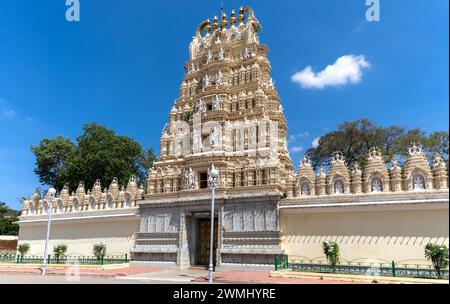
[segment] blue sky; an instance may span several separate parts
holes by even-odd
[[[131,136],[145,147],[153,147],[158,151],[159,137],[179,88],[183,74],[183,62],[188,59],[188,46],[199,22],[220,12],[220,0],[149,1],[145,0],[81,0],[81,22],[70,23],[65,20],[66,0],[2,0],[0,4],[0,199],[15,208],[21,207],[17,198],[30,194],[39,183],[34,173],[34,158],[29,146],[38,143],[41,138],[63,135],[73,138],[80,134],[82,123],[96,121],[116,130],[118,134]],[[398,124],[407,127],[421,127],[427,131],[448,130],[449,118],[449,97],[448,0],[381,0],[380,22],[367,22],[365,0],[224,1],[225,10],[238,9],[241,4],[252,7],[263,26],[260,38],[269,47],[273,76],[286,113],[291,138],[289,145],[296,168],[303,152],[311,146],[313,140],[345,121],[365,117],[383,125]],[[337,86],[332,84],[323,88],[303,87],[290,78],[310,65],[312,72],[320,72],[344,55],[362,56],[371,67],[360,67],[358,80]]]

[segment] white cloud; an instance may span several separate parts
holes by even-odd
[[[319,144],[320,138],[322,137],[316,137],[312,142],[312,146],[313,148],[317,148]]]
[[[313,71],[311,66],[308,66],[301,71],[294,74],[291,78],[292,81],[298,84],[303,88],[318,89],[322,89],[328,86],[340,86],[348,84],[356,84],[362,81],[362,70],[370,67],[370,63],[366,61],[363,55],[356,56],[354,55],[344,55],[336,60],[334,64],[328,66],[323,70],[317,73]]]
[[[32,123],[33,121],[34,120],[30,117],[28,116],[25,118],[27,122]]]
[[[4,116],[9,117],[14,117],[16,114],[14,110],[3,109],[2,111]]]
[[[291,152],[296,153],[298,153],[302,151],[303,149],[303,147],[299,146],[295,146],[291,148]]]
[[[288,138],[288,142],[291,143],[295,142],[296,141],[301,138],[304,138],[309,136],[309,132],[308,131],[304,131],[306,132],[302,132],[297,134],[290,134]]]

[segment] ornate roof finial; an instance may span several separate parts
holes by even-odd
[[[300,168],[305,167],[311,167],[310,159],[305,156],[304,156],[301,161]]]
[[[433,166],[434,168],[438,168],[440,167],[445,168],[446,166],[444,161],[440,154],[435,154],[433,161]]]
[[[416,143],[417,142],[413,142],[411,147],[409,148],[409,152],[408,150],[410,156],[416,156],[423,155],[423,149],[421,145]]]
[[[231,13],[230,19],[230,23],[232,27],[236,27],[235,26],[237,20],[234,8]]]
[[[223,12],[222,14],[221,27],[222,29],[226,29],[226,28],[228,24],[227,17],[226,13]]]
[[[394,159],[393,158],[392,163],[390,170],[393,172],[400,172],[401,170],[400,165],[399,167],[398,160],[396,159]]]
[[[210,19],[207,19],[204,27],[206,37],[207,36],[210,34],[211,28],[210,23]]]
[[[219,27],[218,17],[216,16],[214,16],[213,23],[213,31],[216,31]]]
[[[319,169],[319,171],[318,176],[323,177],[327,176],[326,175],[324,171],[322,164]]]
[[[337,162],[344,162],[344,157],[342,152],[341,151],[337,151],[333,153],[332,159],[332,163]]]
[[[382,159],[382,154],[379,148],[377,147],[372,147],[369,151],[369,158],[370,160],[375,159]]]
[[[352,173],[353,175],[358,174],[358,175],[362,173],[362,172],[358,163],[355,163],[352,169]]]
[[[238,17],[239,21],[239,25],[242,25],[245,19],[244,10],[242,6],[240,7],[242,8],[240,8]]]
[[[96,179],[95,184],[94,182],[94,187],[98,187],[101,188],[101,186],[100,179]]]

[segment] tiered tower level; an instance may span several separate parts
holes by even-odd
[[[160,143],[160,155],[150,172],[148,182],[148,196],[152,197],[188,191],[195,191],[207,188],[208,168],[213,164],[220,170],[218,188],[224,192],[243,191],[257,191],[261,187],[270,187],[283,194],[286,190],[286,176],[292,175],[293,167],[287,148],[287,127],[281,104],[271,77],[271,65],[267,58],[269,50],[266,45],[260,44],[258,33],[261,27],[252,10],[244,7],[236,14],[232,11],[229,20],[226,14],[221,15],[221,20],[214,16],[212,24],[208,19],[200,24],[189,46],[190,59],[185,64],[186,73],[181,84],[179,96],[170,112],[169,122],[164,129]]]

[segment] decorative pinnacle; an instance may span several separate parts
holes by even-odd
[[[237,19],[236,20],[236,15],[234,9],[233,9],[231,13],[230,20],[230,24],[233,26],[235,26]]]
[[[214,16],[213,23],[213,30],[215,31],[219,28],[219,24],[217,16]]]
[[[222,14],[221,27],[222,29],[226,28],[228,24],[227,17],[226,13],[224,13]]]
[[[206,24],[204,29],[207,36],[208,35],[209,35],[211,28],[210,23],[210,19],[207,19]]]
[[[240,7],[238,18],[239,20],[239,24],[240,26],[243,22],[245,18],[243,7],[241,5],[241,9]]]

